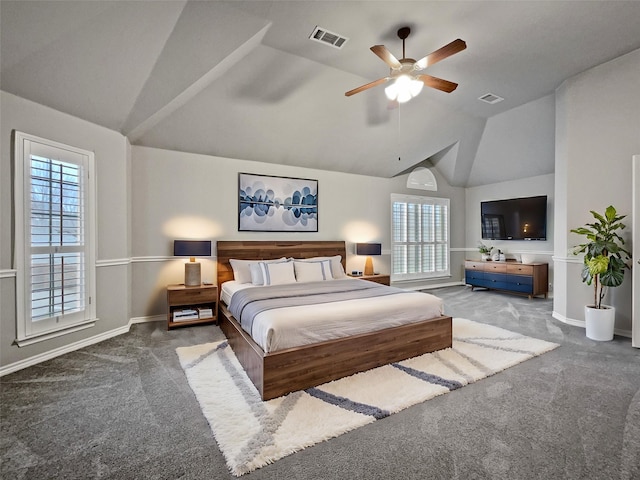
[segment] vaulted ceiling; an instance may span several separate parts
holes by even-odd
[[[469,186],[475,154],[488,118],[552,93],[567,78],[640,47],[640,2],[636,1],[486,1],[242,1],[1,1],[0,6],[0,89],[123,133],[133,144],[226,157],[387,177],[391,177],[431,159],[446,160],[447,164],[435,162],[451,185]],[[344,92],[389,74],[388,67],[368,49],[382,43],[400,59],[403,47],[395,32],[404,25],[413,30],[406,42],[406,56],[418,59],[459,37],[467,41],[467,49],[429,68],[427,73],[459,83],[457,90],[449,94],[426,87],[418,97],[399,107],[389,105],[380,86],[347,98]],[[349,38],[341,50],[308,39],[316,25]],[[520,176],[553,172],[552,161],[541,170],[525,164],[508,170]],[[490,106],[477,98],[491,91],[506,100]],[[507,171],[494,173],[494,181],[509,180]]]

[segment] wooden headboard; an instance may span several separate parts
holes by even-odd
[[[283,257],[303,258],[342,255],[342,264],[346,269],[346,249],[344,241],[217,241],[217,283],[219,290],[223,282],[233,280],[233,271],[228,259],[263,260],[277,259]]]

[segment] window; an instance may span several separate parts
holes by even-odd
[[[93,177],[94,159],[93,153],[22,133],[15,132],[15,194],[16,222],[15,235],[18,309],[17,342],[20,346],[90,326],[95,319],[95,222],[94,207],[95,181]]]
[[[449,249],[449,199],[391,194],[392,228],[392,279],[397,281],[441,277],[450,275]]]

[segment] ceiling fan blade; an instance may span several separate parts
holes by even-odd
[[[466,42],[460,39],[457,39],[452,42],[431,53],[423,58],[416,62],[414,68],[417,70],[421,70],[465,49],[466,49]]]
[[[369,49],[378,56],[392,69],[397,70],[401,68],[402,66],[398,59],[383,45],[375,45]]]
[[[421,74],[416,77],[421,80],[426,86],[440,90],[447,93],[450,93],[456,89],[459,84],[425,74]]]
[[[366,90],[384,83],[388,81],[391,77],[386,77],[379,79],[346,92],[344,95],[348,97]]]

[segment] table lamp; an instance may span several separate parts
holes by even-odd
[[[374,275],[373,262],[371,256],[376,255],[376,256],[381,255],[381,243],[356,243],[356,255],[362,255],[367,257],[365,261],[364,271],[364,275]]]
[[[211,257],[211,241],[193,240],[174,240],[174,256],[186,256],[190,257],[190,261],[185,264],[185,277],[184,286],[201,286],[201,264],[195,261],[195,257]]]

